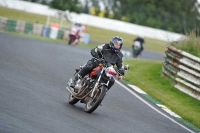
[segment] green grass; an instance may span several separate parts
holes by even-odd
[[[86,25],[86,33],[89,33],[90,35],[90,40],[92,40],[102,42],[109,42],[111,37],[117,35],[122,37],[124,41],[124,45],[131,48],[132,43],[133,45],[133,40],[136,36],[129,34],[121,32],[118,32],[110,30],[103,29],[91,26]],[[42,24],[46,24],[47,16],[30,13],[12,9],[7,8],[3,7],[0,7],[0,16],[1,16],[13,19],[26,21],[31,23],[35,23],[37,21]],[[144,46],[145,49],[163,53],[165,52],[167,48],[166,47],[167,42],[154,39],[152,39],[145,37],[145,40],[146,42]],[[70,28],[68,27],[72,24],[64,20],[63,23],[63,27],[66,28]],[[54,18],[51,22],[54,20],[58,22],[59,22],[59,20]]]
[[[179,49],[189,53],[200,58],[200,36],[196,36],[196,33],[194,29],[193,31],[192,31],[188,33],[187,32],[187,37],[183,37],[177,42],[171,42],[171,46],[172,45]]]
[[[126,73],[125,78],[125,80],[137,86],[153,97],[160,102],[165,105],[170,109],[178,114],[183,118],[198,127],[200,127],[200,101],[195,99],[184,93],[175,88],[167,78],[162,76],[162,62],[160,61],[149,60],[139,59],[129,59],[124,61],[125,64],[129,64],[130,66],[130,70]]]
[[[109,42],[111,37],[114,36],[118,35],[118,36],[122,37],[124,41],[124,45],[130,47],[130,49],[133,43],[133,39],[137,37],[137,36],[125,33],[109,30],[107,30],[91,26],[87,26],[86,29],[86,33],[89,33],[91,38],[91,40],[93,40],[103,42]],[[152,39],[145,37],[145,42],[146,42],[144,46],[145,49],[159,52],[163,53],[165,52],[167,48],[166,47],[167,42],[162,41],[158,40]]]
[[[20,10],[10,9],[11,8],[1,7],[0,5],[0,16],[8,18],[17,20],[21,20],[31,23],[35,23],[36,21],[41,24],[46,24],[47,16],[43,15],[36,14],[32,13],[25,12]],[[65,20],[64,22],[63,20],[63,28],[69,28],[71,24],[71,23]],[[58,23],[60,23],[60,20],[54,17],[51,17],[50,20],[50,22],[54,22],[54,21]]]

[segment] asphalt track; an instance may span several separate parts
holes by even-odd
[[[74,69],[85,63],[89,59],[91,58],[90,49],[82,47],[76,47],[42,41],[23,37],[16,36],[4,33],[0,33],[0,133],[188,133],[189,131],[176,124],[151,108],[128,91],[116,83],[111,90],[107,94],[100,107],[96,111],[91,114],[84,112],[84,104],[78,103],[74,106],[67,104],[68,94],[69,94],[65,88],[68,80],[74,73]],[[156,106],[151,104],[156,108],[162,112],[165,113]]]

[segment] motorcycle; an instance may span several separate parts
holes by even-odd
[[[79,36],[78,32],[79,32],[77,28],[74,27],[70,30],[69,37],[68,45],[77,45],[79,40]]]
[[[141,47],[142,44],[138,41],[135,41],[132,47],[133,51],[133,57],[136,58],[137,58],[137,56],[141,53],[142,49],[142,45]]]
[[[101,103],[105,96],[108,90],[108,85],[112,77],[116,77],[121,80],[122,76],[119,76],[119,72],[110,64],[105,62],[104,63],[100,63],[97,67],[92,70],[92,72],[81,79],[78,79],[74,88],[70,87],[71,81],[72,83],[72,77],[70,80],[66,88],[69,92],[70,93],[68,101],[69,104],[73,105],[80,101],[80,102],[85,104],[85,110],[87,113],[91,113],[96,110],[99,105],[101,105]],[[74,75],[78,74],[78,72],[85,66],[80,66],[80,68],[78,69],[76,69],[76,71]],[[127,64],[125,67],[124,65],[124,70],[128,70],[129,68],[129,66]],[[96,58],[94,58],[97,60],[100,60]]]
[[[78,39],[79,38],[75,35],[69,34],[69,38],[68,45],[77,45]]]

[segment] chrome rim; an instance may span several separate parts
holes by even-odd
[[[98,91],[98,93],[97,91],[92,99],[88,101],[86,107],[87,105],[87,109],[89,109],[93,107],[93,104],[94,106],[98,98],[97,95],[102,91]]]

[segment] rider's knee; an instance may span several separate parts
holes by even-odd
[[[90,60],[87,62],[86,68],[87,67],[93,69],[95,66],[94,62]]]

